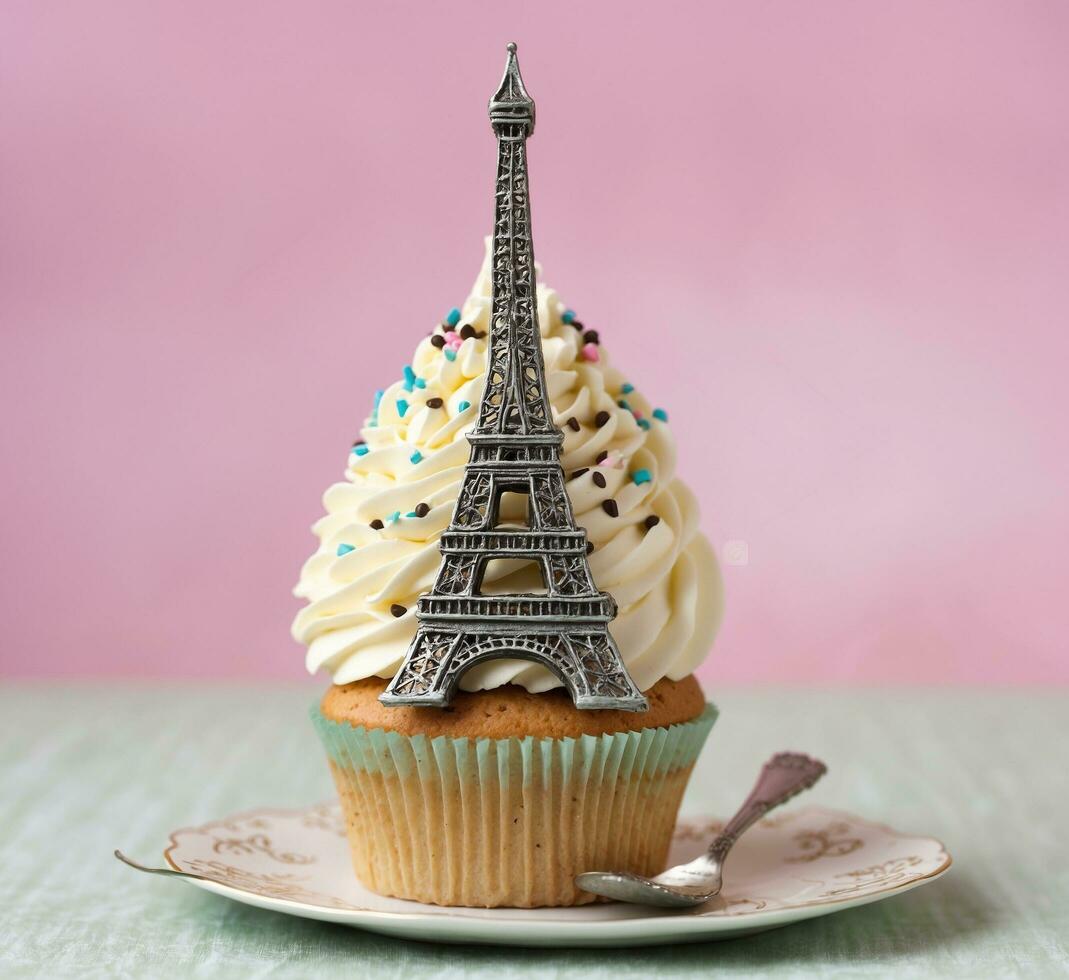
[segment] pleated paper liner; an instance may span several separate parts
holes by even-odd
[[[382,894],[446,906],[529,907],[585,904],[594,898],[574,888],[574,875],[592,869],[626,870],[649,875],[663,870],[682,795],[693,766],[718,714],[710,704],[698,718],[668,727],[564,739],[540,738],[478,739],[414,736],[331,721],[313,707],[312,720],[325,746],[344,812],[355,872],[366,886]]]

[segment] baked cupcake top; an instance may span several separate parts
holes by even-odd
[[[349,457],[345,480],[330,487],[324,496],[325,515],[312,527],[320,546],[304,565],[294,594],[309,601],[293,621],[293,636],[306,645],[308,671],[327,670],[336,684],[395,674],[416,631],[415,602],[431,586],[440,563],[439,537],[449,523],[470,451],[465,435],[476,423],[485,374],[491,292],[488,255],[468,299],[419,344],[401,379],[376,395],[374,406]],[[698,506],[692,494],[675,475],[675,448],[666,411],[653,405],[609,360],[596,332],[585,327],[551,289],[540,283],[536,293],[547,385],[555,422],[563,430],[562,463],[577,525],[585,528],[593,549],[588,561],[597,586],[615,597],[620,613],[609,626],[637,688],[648,691],[662,676],[677,681],[694,671],[712,645],[722,615],[722,583],[713,550],[698,528]],[[461,679],[461,689],[473,691],[514,683],[535,694],[562,685],[546,667],[525,661],[499,660],[474,665]],[[506,560],[491,563],[483,582],[483,593],[538,591],[543,586],[530,565]],[[504,498],[501,518],[523,523],[522,500]]]

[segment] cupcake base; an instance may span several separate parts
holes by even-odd
[[[312,718],[325,745],[345,815],[354,869],[365,885],[379,893],[437,905],[522,908],[584,904],[595,898],[574,888],[574,876],[583,871],[607,868],[654,875],[664,868],[681,798],[694,762],[716,717],[716,709],[709,704],[693,719],[663,726],[565,737],[435,737],[367,727],[329,718],[317,707]]]

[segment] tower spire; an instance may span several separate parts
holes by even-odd
[[[612,596],[597,590],[590,571],[585,530],[576,526],[560,460],[563,435],[554,423],[546,385],[538,316],[525,143],[534,126],[534,105],[520,77],[515,44],[509,44],[504,78],[488,105],[491,123],[499,145],[491,258],[492,296],[485,382],[477,424],[468,435],[471,450],[451,522],[440,538],[441,564],[431,592],[418,598],[417,632],[400,668],[380,698],[385,705],[447,706],[464,672],[478,662],[504,657],[532,661],[548,668],[565,683],[577,707],[642,711],[649,706],[626,670],[608,626],[618,610]],[[519,559],[536,565],[544,586],[543,593],[483,594],[483,579],[490,560]],[[527,526],[502,525],[498,518],[504,493],[519,493],[528,497]]]
[[[507,46],[507,57],[505,69],[501,83],[489,102],[489,114],[495,132],[500,132],[499,127],[514,126],[523,126],[525,130],[524,135],[529,136],[533,133],[535,122],[535,104],[527,92],[521,76],[516,52],[518,47],[511,41]]]

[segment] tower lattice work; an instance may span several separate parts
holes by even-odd
[[[535,271],[530,226],[526,141],[534,128],[535,108],[520,76],[514,45],[509,45],[505,75],[489,106],[490,120],[499,144],[492,246],[492,307],[486,379],[477,425],[468,436],[471,452],[451,522],[439,541],[442,561],[432,590],[417,602],[417,632],[401,667],[380,698],[387,705],[446,706],[464,672],[477,662],[504,657],[534,661],[549,668],[565,683],[577,707],[643,711],[649,706],[625,668],[607,624],[617,615],[613,597],[596,589],[588,564],[585,531],[576,526],[559,456],[563,435],[554,423],[546,388],[537,312]],[[480,595],[487,563],[498,558],[524,559],[538,564],[547,594]],[[505,492],[526,494],[528,502],[528,528],[498,527],[500,500]]]

